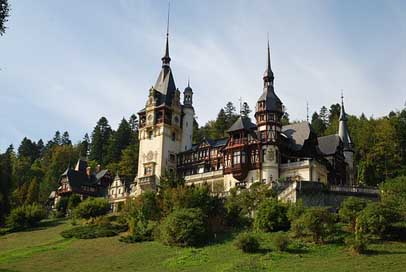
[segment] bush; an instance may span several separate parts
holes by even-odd
[[[392,210],[380,203],[373,202],[375,203],[369,203],[366,207],[360,214],[358,218],[360,231],[364,234],[370,235],[374,235],[380,238],[382,238],[386,230],[389,226],[392,220],[393,214],[393,210]]]
[[[406,221],[406,176],[400,176],[395,178],[386,180],[380,187],[381,196],[381,200],[386,206],[391,207],[392,210],[396,212],[398,216],[396,221]]]
[[[254,225],[255,229],[266,232],[285,230],[289,229],[289,222],[287,216],[287,206],[276,201],[272,199],[267,199],[262,202],[259,206],[256,212],[254,220]]]
[[[80,195],[77,194],[73,194],[69,197],[67,207],[69,210],[73,210],[74,209],[80,204],[81,200],[81,199]]]
[[[235,246],[236,247],[244,252],[249,253],[253,253],[258,251],[260,246],[259,242],[256,236],[251,233],[245,232],[244,233],[240,233],[237,237],[234,244]]]
[[[272,243],[274,247],[277,251],[286,251],[289,245],[290,240],[289,239],[286,233],[282,232],[277,232],[279,233],[275,233],[272,239]]]
[[[194,208],[192,209],[176,209],[165,218],[161,226],[161,234],[160,232],[162,242],[169,245],[184,246],[195,246],[200,244],[204,241],[207,236],[207,230],[205,224],[204,216],[203,212],[199,209]]]
[[[75,215],[80,218],[87,219],[88,219],[100,216],[105,215],[109,212],[110,208],[110,205],[107,199],[101,198],[89,198],[79,204],[75,210]]]
[[[304,213],[305,209],[304,205],[302,200],[299,200],[295,203],[290,203],[287,212],[287,216],[290,223],[294,222],[297,219]]]
[[[352,254],[362,254],[366,252],[367,248],[367,240],[365,239],[360,239],[355,237],[357,236],[353,235],[351,236],[350,236],[345,239],[345,243],[349,250]]]
[[[356,197],[347,197],[341,204],[341,206],[339,210],[339,216],[341,221],[349,224],[349,229],[353,234],[355,231],[356,219],[362,210],[366,207],[367,203],[367,201],[363,199]]]
[[[65,217],[66,215],[68,204],[69,198],[67,197],[62,197],[57,201],[56,206],[56,217],[59,218]]]
[[[92,224],[93,225],[88,225],[75,227],[71,229],[61,232],[61,236],[65,238],[91,239],[97,238],[100,237],[108,237],[115,236],[122,232],[126,230],[126,226],[113,224],[96,225]]]
[[[8,226],[13,229],[21,229],[36,226],[40,221],[46,217],[46,213],[43,207],[39,205],[34,203],[29,205],[23,205],[12,210],[6,221]]]
[[[329,235],[333,232],[334,228],[334,224],[335,218],[333,214],[329,212],[326,208],[310,208],[305,211],[305,213],[298,219],[303,225],[305,233],[307,233],[312,236],[313,241],[316,243],[323,243]]]
[[[156,221],[147,220],[143,217],[142,217],[140,213],[140,216],[129,219],[128,223],[130,235],[122,238],[121,237],[120,241],[127,242],[135,242],[152,241],[154,238],[154,233],[158,225]]]

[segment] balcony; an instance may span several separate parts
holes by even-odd
[[[138,183],[141,187],[148,186],[155,187],[155,179],[156,181],[155,175],[150,175],[152,176],[148,176],[140,177],[138,179]]]

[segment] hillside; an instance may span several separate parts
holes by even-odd
[[[392,271],[403,271],[406,264],[406,243],[392,242],[372,245],[370,254],[362,256],[350,256],[342,246],[332,245],[303,247],[303,250],[287,253],[277,253],[264,249],[263,253],[253,254],[245,254],[235,249],[230,238],[221,243],[196,249],[183,249],[164,246],[156,242],[151,242],[132,244],[126,244],[118,241],[118,237],[104,238],[89,240],[64,239],[58,234],[63,230],[70,228],[70,224],[65,221],[59,222],[51,221],[38,230],[10,234],[0,237],[0,272],[23,271],[98,271],[223,271],[269,271],[269,267],[273,271]]]

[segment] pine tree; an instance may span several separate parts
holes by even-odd
[[[320,136],[323,135],[325,128],[325,126],[323,120],[322,120],[317,112],[314,112],[312,116],[312,118],[311,125],[314,130],[316,133],[316,134]]]
[[[25,157],[30,159],[31,163],[39,157],[39,153],[40,153],[37,146],[35,142],[32,141],[26,137],[24,137],[18,149],[18,156],[21,157]]]
[[[61,144],[64,145],[71,145],[72,143],[70,139],[69,134],[67,131],[65,131],[62,136],[61,140]]]
[[[123,176],[129,179],[129,180],[133,180],[137,174],[138,166],[138,146],[134,145],[130,145],[125,149],[123,150],[120,163],[119,164],[119,170],[120,176]]]
[[[83,139],[79,144],[78,146],[79,154],[80,157],[87,157],[89,152],[90,142],[90,140],[88,134],[86,133],[83,138]]]
[[[217,118],[215,122],[215,126],[216,132],[214,136],[217,138],[216,136],[223,137],[225,137],[225,132],[228,128],[227,119],[224,109],[221,109],[217,116]]]
[[[108,160],[110,163],[113,162],[118,162],[120,159],[122,151],[123,150],[131,143],[132,139],[133,132],[129,123],[123,118],[119,125],[118,129],[117,130],[113,135],[110,142],[109,141],[108,154]]]
[[[224,108],[224,112],[226,117],[226,120],[227,128],[231,127],[231,126],[237,119],[239,115],[236,114],[236,109],[232,102],[228,102]]]
[[[101,164],[108,164],[106,156],[108,148],[108,145],[112,132],[110,125],[109,126],[108,121],[105,117],[101,117],[98,122],[96,126],[93,131],[91,138],[91,141],[89,158],[96,161]]]
[[[54,136],[52,140],[52,144],[53,143],[56,145],[61,145],[62,143],[61,135],[59,131],[56,131]]]
[[[249,117],[249,115],[251,112],[251,110],[247,102],[245,102],[242,104],[241,115],[245,117]]]

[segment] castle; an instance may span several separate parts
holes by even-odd
[[[162,59],[162,67],[155,85],[150,89],[145,108],[139,112],[139,156],[138,173],[132,193],[136,195],[146,190],[156,190],[159,186],[161,177],[166,173],[173,172],[184,178],[187,185],[207,183],[215,193],[225,193],[234,187],[248,187],[257,181],[273,185],[281,182],[312,181],[328,185],[355,186],[353,160],[354,150],[347,124],[347,118],[342,100],[338,134],[321,137],[317,136],[308,122],[295,123],[283,126],[281,120],[284,113],[283,104],[275,92],[274,83],[274,74],[271,68],[270,48],[268,41],[267,64],[263,77],[263,89],[259,96],[255,109],[255,124],[246,116],[241,115],[227,131],[228,139],[205,139],[201,142],[192,144],[192,136],[195,111],[193,107],[193,91],[189,84],[183,92],[183,103],[181,103],[181,94],[175,84],[173,72],[170,67],[169,40],[167,35],[164,55]]]
[[[276,94],[274,86],[274,74],[271,67],[271,55],[268,41],[266,68],[263,77],[263,90],[258,92],[259,96],[255,109],[255,124],[249,117],[241,115],[227,131],[228,137],[223,139],[204,139],[198,143],[192,142],[195,113],[193,105],[193,91],[189,83],[183,92],[183,99],[181,103],[181,93],[175,84],[173,73],[170,66],[171,59],[169,55],[169,38],[167,33],[166,39],[165,52],[162,58],[162,67],[155,84],[149,91],[145,107],[139,113],[139,157],[137,177],[133,181],[123,180],[118,174],[114,179],[108,171],[97,169],[95,173],[90,173],[90,168],[85,161],[79,160],[74,170],[69,168],[61,176],[59,182],[61,186],[51,195],[54,203],[62,196],[77,193],[83,197],[92,196],[103,196],[109,198],[114,212],[127,198],[137,196],[148,190],[157,191],[163,176],[171,173],[185,180],[186,185],[208,185],[213,193],[226,196],[232,188],[248,188],[253,184],[259,182],[272,186],[277,191],[279,200],[295,202],[301,198],[306,205],[331,206],[338,206],[344,198],[350,195],[378,199],[378,189],[358,187],[354,178],[354,148],[347,125],[347,117],[342,96],[338,133],[319,138],[307,121],[282,126],[282,117],[284,113],[283,103]]]

